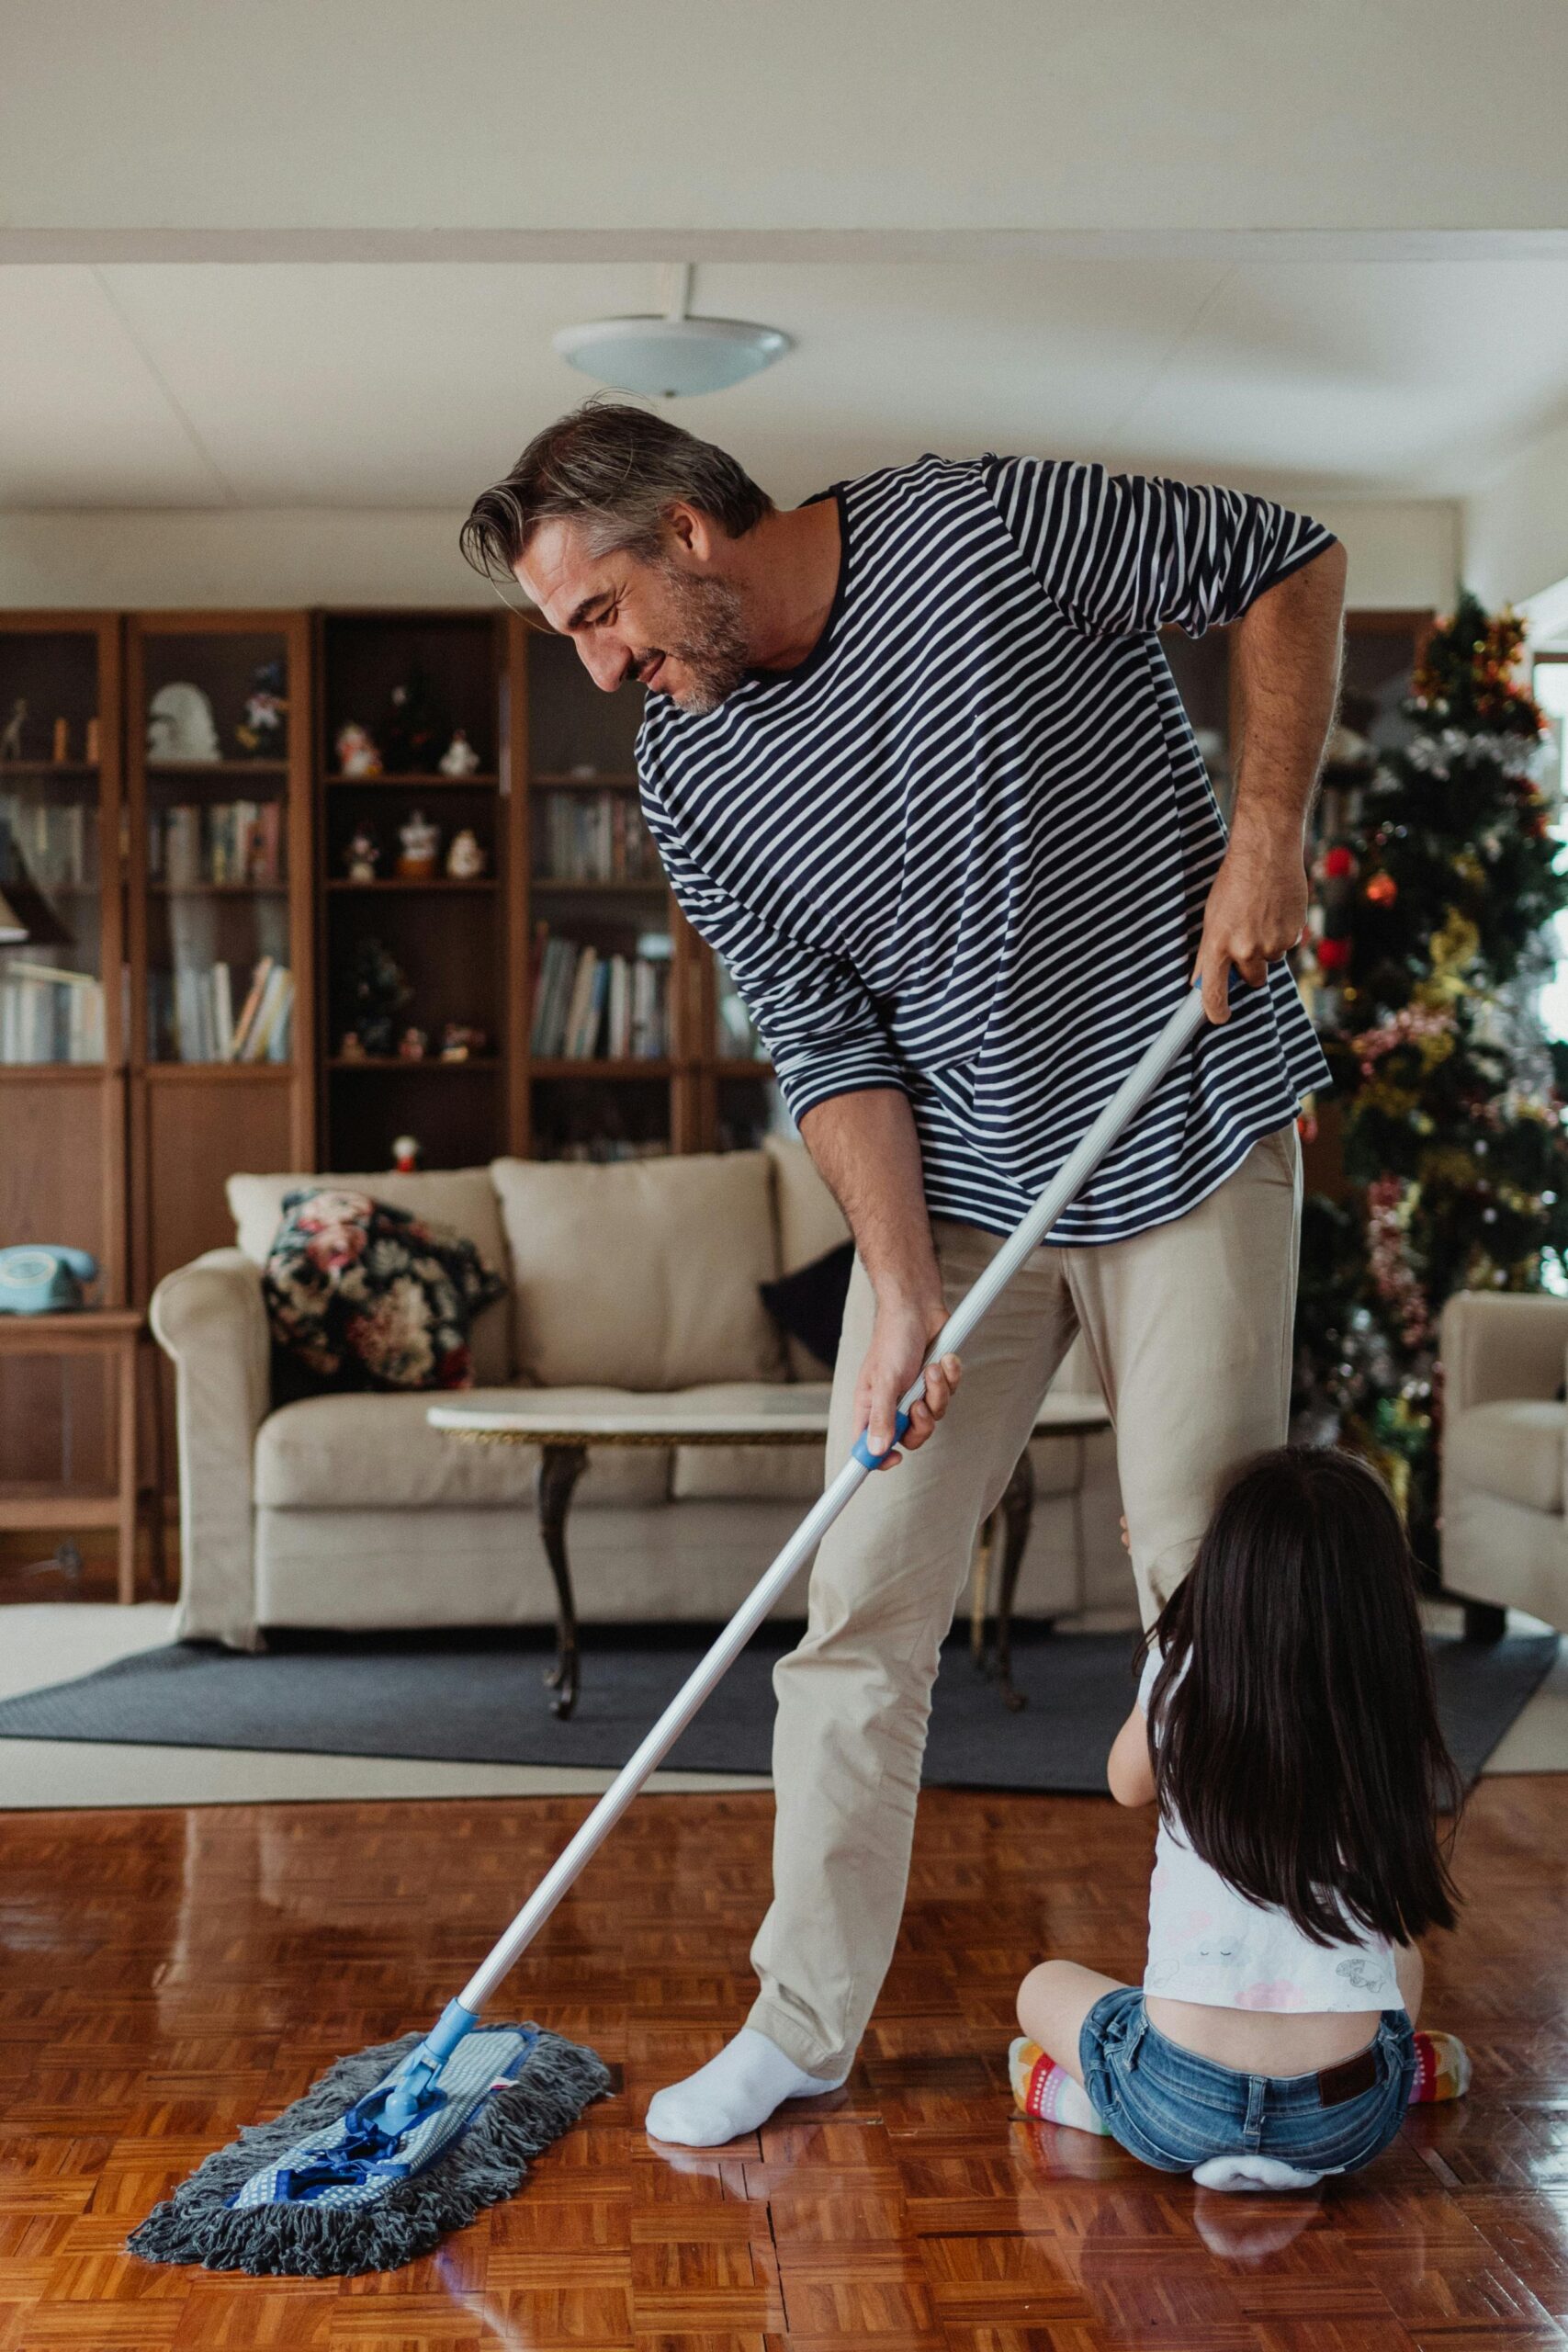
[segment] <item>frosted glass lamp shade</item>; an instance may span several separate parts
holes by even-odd
[[[572,366],[610,387],[647,396],[671,397],[722,390],[767,367],[790,348],[790,338],[780,330],[742,321],[705,317],[677,318],[649,315],[597,321],[561,329],[553,337],[553,348]]]

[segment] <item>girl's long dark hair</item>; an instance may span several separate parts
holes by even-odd
[[[1151,1744],[1160,1807],[1197,1854],[1247,1899],[1283,1909],[1313,1942],[1343,1941],[1349,1925],[1404,1944],[1430,1927],[1455,1925],[1455,1894],[1434,1818],[1440,1808],[1457,1814],[1463,1787],[1441,1736],[1405,1532],[1389,1493],[1368,1465],[1341,1452],[1292,1445],[1257,1458],[1226,1492],[1202,1540],[1194,1566],[1165,1608],[1155,1632],[1165,1656],[1150,1701]]]

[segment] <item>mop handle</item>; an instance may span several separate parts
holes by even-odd
[[[863,1439],[665,1710],[468,1982],[454,2005],[471,2019],[509,1972],[769,1613],[820,1540],[882,1457],[867,1453]],[[958,1350],[1003,1287],[1038,1244],[1194,1038],[1204,1022],[1201,992],[1194,985],[1020,1225],[950,1317],[930,1349],[928,1363]],[[908,1425],[908,1408],[923,1393],[924,1371],[901,1399],[899,1435]]]

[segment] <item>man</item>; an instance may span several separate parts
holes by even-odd
[[[647,2128],[662,2140],[713,2145],[756,2128],[779,2103],[843,2081],[890,1961],[903,1903],[931,1687],[980,1522],[1000,1496],[1058,1362],[1081,1330],[1116,1422],[1120,1482],[1145,1621],[1180,1578],[1226,1475],[1286,1435],[1300,1194],[1295,1112],[1326,1070],[1282,958],[1304,923],[1303,824],[1336,697],[1345,556],[1327,531],[1260,498],[1032,458],[920,459],[781,511],[728,455],[637,408],[593,402],[543,432],[464,526],[464,551],[495,578],[514,578],[606,691],[635,681],[649,691],[637,753],[643,808],[682,909],[728,965],[770,1050],[787,1104],[851,1224],[857,1250],[834,1386],[829,1471],[863,1430],[886,1453],[896,1409],[942,1323],[1198,974],[1211,1025],[973,1337],[964,1358],[931,1368],[904,1444],[818,1549],[804,1642],[776,1670],[774,1898],[751,1953],[761,1990],[745,2028],[701,2071],[653,2098]],[[1156,634],[1234,622],[1242,752],[1229,844]]]

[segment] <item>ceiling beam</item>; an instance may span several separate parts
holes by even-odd
[[[706,263],[794,264],[927,264],[1211,261],[1231,265],[1568,260],[1568,228],[1469,229],[901,230],[525,229],[479,227],[425,230],[380,227],[182,228],[0,226],[0,265],[278,264],[337,265]]]

